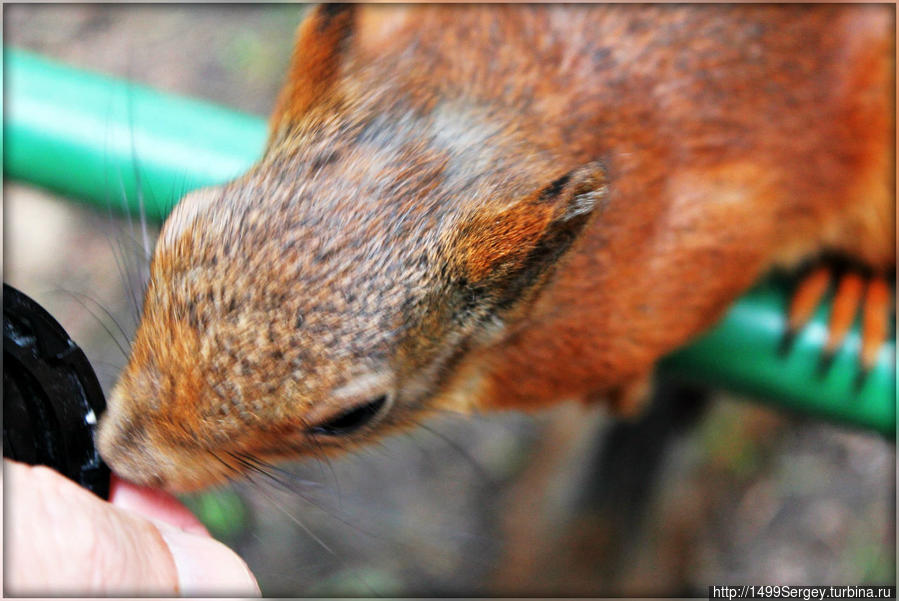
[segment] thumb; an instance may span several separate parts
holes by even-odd
[[[154,521],[155,526],[167,546],[176,567],[180,593],[184,595],[199,596],[258,597],[262,595],[255,579],[244,561],[228,547],[207,535],[200,535],[183,530],[160,521]]]
[[[8,483],[6,526],[7,548],[6,591],[27,595],[164,595],[185,594],[259,596],[259,590],[245,563],[227,547],[207,536],[189,533],[164,523],[155,523],[105,502],[48,468],[27,466],[4,460],[4,489]]]

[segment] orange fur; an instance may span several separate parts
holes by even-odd
[[[882,272],[895,266],[895,210],[893,194],[893,12],[886,5],[482,5],[322,7],[301,26],[293,63],[274,113],[269,145],[261,162],[236,182],[185,200],[166,225],[156,252],[144,316],[128,367],[112,396],[99,441],[102,454],[128,476],[178,489],[208,484],[242,470],[225,452],[252,453],[270,459],[353,446],[397,427],[412,425],[431,408],[537,408],[568,399],[605,399],[623,411],[634,406],[657,359],[713,325],[729,304],[770,268],[825,251],[849,254]],[[395,401],[384,418],[341,440],[320,436],[322,424],[387,395]],[[135,431],[139,441],[116,446]]]
[[[832,354],[838,349],[855,320],[862,298],[864,283],[861,277],[854,273],[847,273],[840,279],[835,295],[829,325],[829,335],[825,347],[825,353]]]
[[[353,25],[354,12],[337,8],[317,11],[300,26],[290,68],[272,116],[273,129],[296,120],[314,107],[326,103],[336,103],[336,99],[328,96],[339,78],[341,47],[348,42],[347,36]],[[344,5],[331,5],[338,8]]]
[[[890,292],[886,283],[882,278],[873,278],[869,282],[867,287],[863,306],[861,363],[864,370],[868,370],[875,365],[880,350],[889,333],[889,316],[892,310],[889,300]]]
[[[830,269],[826,267],[819,267],[805,277],[797,288],[792,298],[789,313],[788,326],[791,331],[795,332],[805,325],[821,302],[827,292],[831,279]]]

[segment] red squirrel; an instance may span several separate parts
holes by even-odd
[[[732,301],[768,270],[831,252],[870,266],[869,281],[850,274],[839,283],[831,331],[835,347],[862,304],[868,362],[884,338],[889,301],[883,277],[895,268],[893,19],[888,5],[743,5],[576,5],[318,6],[300,26],[292,64],[271,119],[270,137],[262,160],[233,183],[189,193],[167,219],[155,249],[143,313],[127,366],[113,392],[97,438],[102,455],[117,473],[136,482],[184,492],[242,474],[249,460],[271,461],[352,448],[439,410],[537,409],[565,400],[604,401],[621,412],[637,406],[656,359],[712,326]],[[828,286],[827,272],[817,272],[799,287],[790,317],[798,329]]]

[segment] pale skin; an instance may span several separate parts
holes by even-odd
[[[104,501],[50,469],[4,460],[2,483],[5,495],[5,533],[4,592],[13,595],[144,596],[210,595],[235,597],[258,597],[260,593],[256,580],[242,559],[224,545],[212,538],[200,522],[175,498],[161,491],[136,486],[113,477],[109,503]]]

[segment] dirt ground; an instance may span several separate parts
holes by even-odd
[[[678,421],[682,426],[657,428],[645,441],[626,437],[602,412],[569,405],[531,416],[512,413],[473,417],[445,416],[417,430],[341,460],[294,465],[294,492],[256,481],[232,485],[252,510],[246,532],[230,542],[249,563],[267,596],[407,596],[520,594],[661,595],[704,595],[709,584],[895,584],[895,447],[881,438],[774,411],[724,394],[714,394],[708,403],[687,404],[679,396],[660,405],[659,421]],[[281,82],[302,8],[288,5],[5,5],[4,44],[30,49],[77,66],[131,78],[170,92],[193,96],[261,115],[269,110]],[[128,298],[143,257],[127,240],[138,235],[133,225],[16,182],[4,182],[4,279],[40,301],[82,345],[108,392],[124,362],[123,350],[135,326],[136,313]],[[110,313],[121,326],[121,333],[94,301]],[[606,466],[602,457],[621,459]]]

